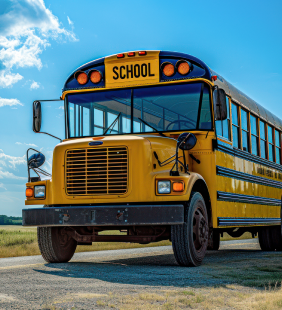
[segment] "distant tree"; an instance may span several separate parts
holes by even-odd
[[[0,215],[0,225],[21,225],[22,221],[22,218],[20,217],[13,217],[11,216],[9,217],[5,215]]]

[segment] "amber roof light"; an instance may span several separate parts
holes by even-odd
[[[162,69],[162,70],[165,76],[169,77],[173,76],[175,72],[175,68],[173,64],[168,62],[164,63],[163,62]]]
[[[180,73],[182,75],[186,75],[188,74],[190,70],[190,66],[188,62],[186,61],[180,61],[177,65],[177,69],[178,73]]]
[[[76,79],[80,85],[83,85],[87,83],[88,81],[88,77],[86,73],[85,72],[81,72],[76,74]]]
[[[91,82],[95,84],[99,83],[102,79],[102,75],[101,72],[100,72],[97,70],[93,70],[90,74],[90,78]]]

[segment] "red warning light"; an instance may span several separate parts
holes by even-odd
[[[121,54],[117,54],[117,58],[124,58],[124,54],[122,52]]]

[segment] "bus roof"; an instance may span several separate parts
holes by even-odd
[[[271,124],[280,130],[282,130],[282,120],[269,111],[242,92],[235,87],[221,76],[212,70],[211,71],[212,75],[217,75],[217,80],[213,83],[216,85],[220,88],[224,89],[227,95],[229,95],[233,101],[237,103],[244,108],[249,111],[253,114],[257,116],[262,120],[267,122]]]
[[[253,114],[259,117],[264,121],[271,124],[275,127],[282,131],[282,120],[276,116],[256,102],[250,98],[227,81],[221,76],[209,68],[204,62],[197,58],[188,54],[181,53],[177,52],[165,51],[159,51],[159,58],[165,60],[166,58],[183,59],[187,60],[197,65],[202,68],[203,73],[200,77],[212,81],[212,76],[217,76],[217,80],[213,83],[220,88],[224,89],[227,95],[230,96],[233,101],[237,103],[245,109],[249,111]],[[74,74],[79,71],[87,71],[97,67],[104,72],[104,64],[107,57],[103,57],[89,62],[81,66],[74,71],[67,79],[62,92],[73,89],[79,89],[77,88],[70,87],[70,83],[74,78]],[[82,89],[84,87],[78,87]],[[192,80],[193,76],[190,77]],[[102,84],[100,87],[103,88]]]

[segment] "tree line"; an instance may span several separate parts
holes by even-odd
[[[0,225],[21,225],[22,223],[22,217],[17,217],[2,215],[0,215]]]

